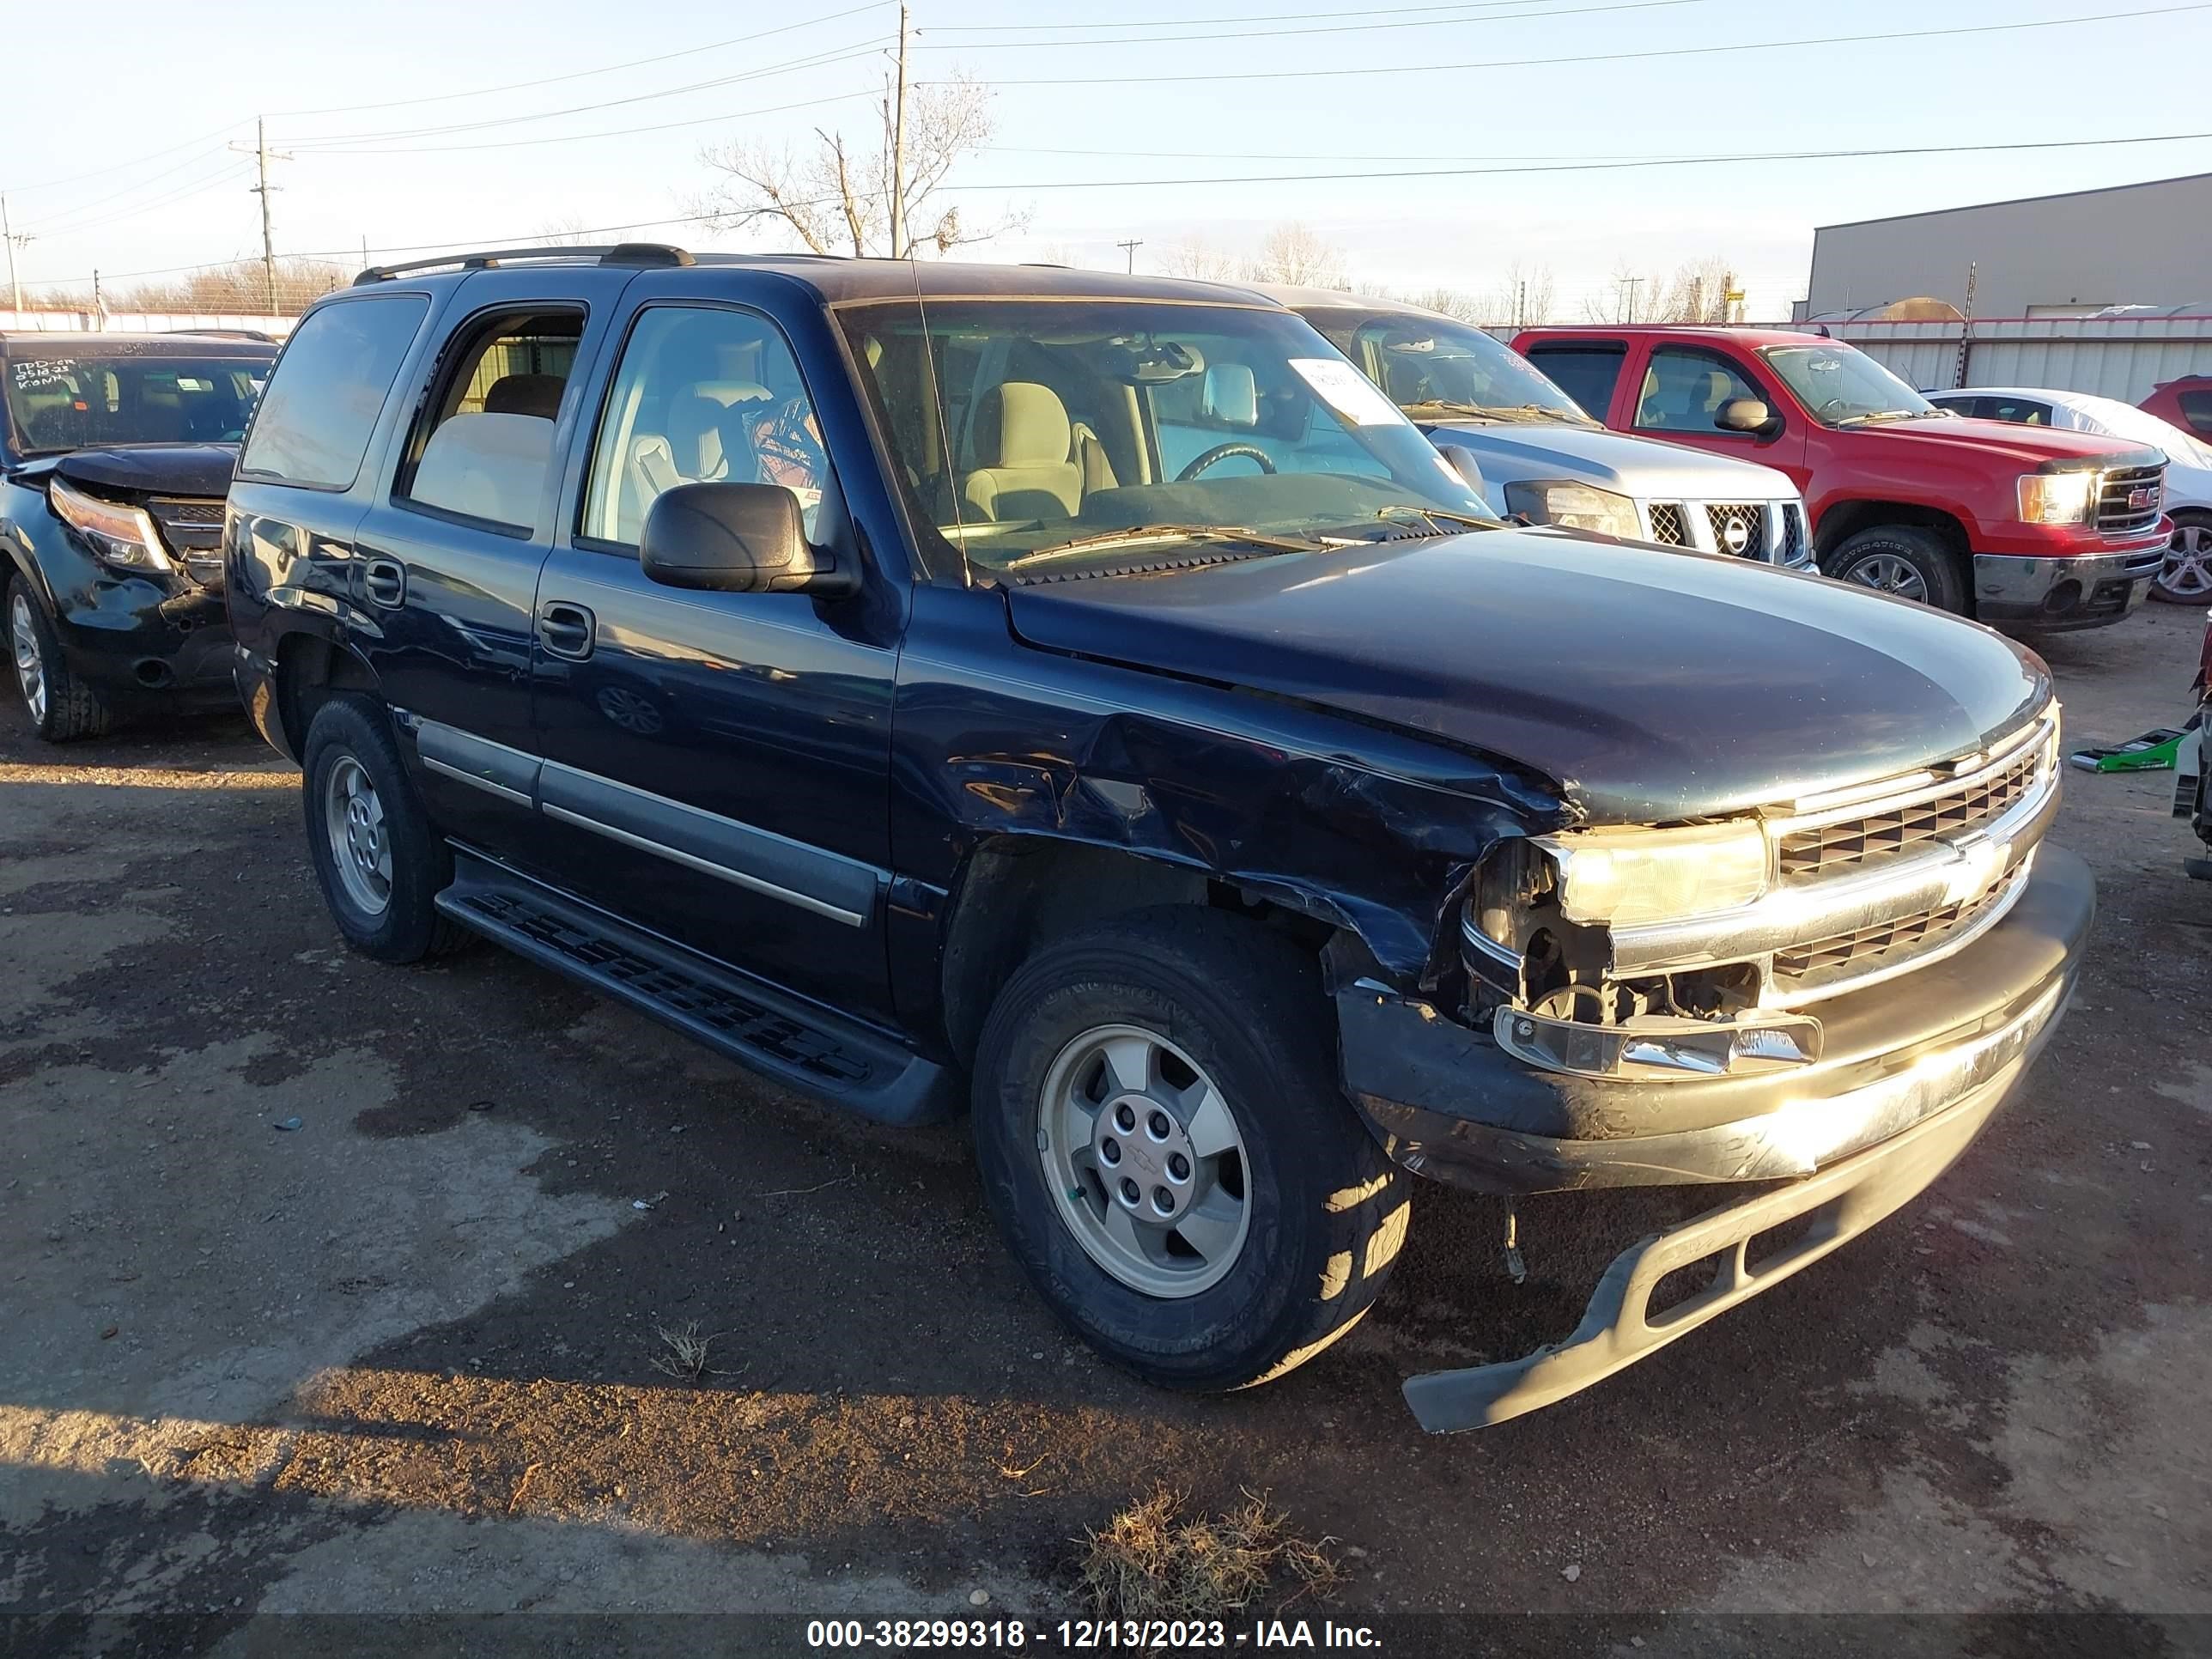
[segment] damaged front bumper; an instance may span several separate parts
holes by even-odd
[[[1606,1272],[1580,1327],[1565,1342],[1520,1360],[1410,1379],[1405,1392],[1424,1426],[1437,1432],[1502,1421],[1583,1389],[1802,1267],[1906,1202],[1949,1165],[2002,1102],[2063,1012],[2094,914],[2094,880],[2081,859],[2045,846],[2024,892],[2002,920],[1964,951],[1823,1006],[1825,1047],[1818,1063],[1774,1072],[1655,1083],[1574,1076],[1528,1067],[1467,1028],[1362,981],[1337,992],[1345,1087],[1391,1156],[1407,1170],[1479,1192],[1509,1194],[1624,1186],[1793,1181],[1641,1241]],[[1651,1288],[1669,1272],[1714,1258],[1712,1285],[1661,1315],[1648,1311]],[[1808,1214],[1816,1218],[1805,1237],[1765,1261],[1747,1257],[1753,1237]]]

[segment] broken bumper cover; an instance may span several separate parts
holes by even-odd
[[[1983,622],[2057,631],[2103,625],[2129,615],[2141,602],[2163,564],[2166,547],[2162,538],[2151,545],[2110,553],[2059,557],[1978,554],[1973,556],[1974,616]]]
[[[2094,914],[2094,878],[2079,858],[2046,845],[2023,899],[1970,950],[1825,1009],[1829,1047],[1820,1065],[1783,1073],[1667,1085],[1628,1085],[1534,1073],[1452,1022],[1352,986],[1338,993],[1346,1087],[1394,1158],[1407,1169],[1487,1193],[1798,1178],[1644,1239],[1620,1255],[1604,1273],[1581,1324],[1566,1341],[1518,1360],[1409,1378],[1404,1392],[1424,1428],[1440,1432],[1504,1421],[1587,1388],[1826,1254],[1917,1195],[1965,1149],[2003,1100],[2061,1016]],[[1707,1289],[1655,1315],[1650,1293],[1668,1273],[1711,1259],[1715,1273]],[[1447,1060],[1457,1070],[1457,1091],[1422,1105],[1376,1091],[1419,1077],[1440,1083]],[[1754,1237],[1808,1215],[1814,1218],[1802,1237],[1764,1260],[1748,1255]]]

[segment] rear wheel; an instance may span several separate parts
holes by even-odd
[[[1821,562],[1826,573],[1834,579],[1957,613],[1966,611],[1966,580],[1959,557],[1936,532],[1913,526],[1877,526],[1861,531],[1844,539]]]
[[[2175,528],[2161,570],[2149,589],[2151,598],[2171,603],[2203,603],[2212,595],[2212,513],[2197,509],[2179,509],[2172,514]]]
[[[303,755],[305,815],[310,856],[333,918],[351,948],[380,960],[404,963],[452,950],[469,936],[435,909],[434,897],[453,878],[451,854],[428,819],[404,768],[383,709],[364,698],[338,695],[320,705],[309,724]]]
[[[113,710],[99,692],[70,672],[50,623],[30,584],[19,575],[0,585],[3,592],[8,644],[17,690],[36,734],[45,741],[63,743],[105,734],[113,724]]]
[[[1299,1364],[1348,1330],[1375,1301],[1404,1243],[1409,1215],[1405,1179],[1361,1125],[1338,1085],[1323,993],[1311,960],[1259,925],[1196,908],[1144,912],[1047,946],[1015,972],[990,1013],[976,1054],[974,1130],[987,1198],[1013,1253],[1058,1314],[1104,1357],[1154,1384],[1197,1390],[1223,1390],[1267,1380]]]

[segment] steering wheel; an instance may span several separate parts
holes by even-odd
[[[1849,406],[1847,398],[1839,396],[1825,401],[1819,407],[1817,412],[1823,419],[1839,412]]]
[[[1278,469],[1265,452],[1252,444],[1231,441],[1209,448],[1188,463],[1176,477],[1177,483],[1192,481],[1221,461],[1240,457],[1254,460],[1264,474],[1274,475]]]

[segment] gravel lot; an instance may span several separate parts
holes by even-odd
[[[893,1133],[781,1095],[674,1036],[488,947],[423,969],[380,968],[340,949],[307,872],[295,775],[237,721],[146,729],[65,752],[36,745],[10,702],[0,739],[0,1613],[172,1615],[148,1651],[246,1653],[265,1613],[787,1611],[905,1614],[1070,1611],[1069,1540],[1164,1480],[1211,1507],[1264,1488],[1306,1536],[1330,1535],[1347,1577],[1334,1613],[1607,1613],[1607,1644],[1654,1654],[1711,1650],[1707,1613],[1912,1610],[1993,1616],[1943,1625],[1936,1651],[2058,1651],[1995,1615],[2045,1608],[2103,1613],[2106,1652],[2199,1651],[2212,1616],[2212,1437],[2205,1434],[2212,1067],[2202,1036],[2212,890],[2180,873],[2195,842],[2165,811],[2172,775],[2072,778],[2057,836],[2096,864],[2102,915],[2074,1012],[2014,1104],[1928,1198],[1868,1238],[1592,1394],[1480,1436],[1425,1439],[1396,1395],[1402,1374],[1504,1352],[1531,1313],[1498,1284],[1494,1216],[1438,1188],[1424,1191],[1406,1264],[1376,1316],[1328,1355],[1277,1386],[1216,1401],[1152,1394],[1097,1364],[1051,1321],[999,1249],[968,1168],[963,1128]],[[2124,626],[2050,642],[2074,741],[2122,738],[2185,714],[2201,613],[2155,606]],[[1557,1311],[1571,1214],[1523,1221],[1535,1310]],[[115,1632],[52,1623],[14,1626],[15,1652],[100,1647]],[[696,1382],[657,1370],[665,1328],[714,1337]],[[300,1623],[287,1652],[337,1640]],[[534,1620],[536,1651],[569,1626]],[[1809,1632],[1770,1627],[1768,1652]]]

